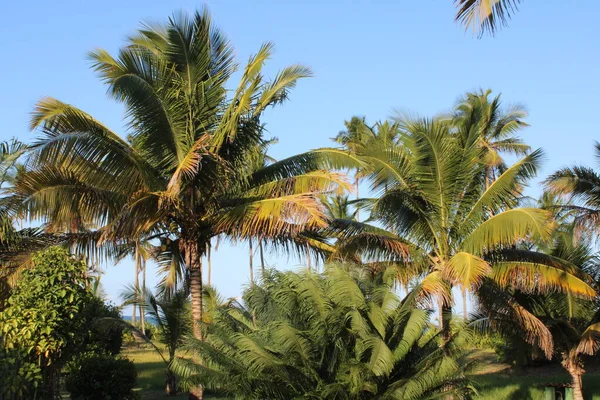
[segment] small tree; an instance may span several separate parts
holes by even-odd
[[[87,270],[85,263],[76,259],[63,248],[53,247],[33,257],[34,266],[24,271],[7,302],[7,306],[0,314],[0,328],[3,338],[3,347],[8,350],[24,351],[28,360],[36,364],[41,371],[41,376],[32,375],[32,380],[39,380],[41,390],[33,397],[52,398],[57,392],[60,372],[65,363],[90,343],[90,318],[85,318],[95,314],[89,305],[95,305],[95,299],[89,286]]]

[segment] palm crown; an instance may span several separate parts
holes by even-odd
[[[450,287],[457,286],[470,290],[489,289],[490,284],[498,289],[516,288],[527,291],[552,290],[571,291],[581,295],[594,296],[594,291],[585,280],[586,276],[574,266],[554,260],[548,260],[533,252],[518,250],[513,246],[526,239],[549,240],[553,227],[550,212],[533,208],[517,208],[521,189],[526,180],[534,175],[542,153],[537,149],[509,167],[489,185],[484,184],[486,176],[485,147],[481,146],[480,129],[462,130],[466,128],[446,120],[404,120],[397,142],[368,147],[361,156],[370,165],[369,178],[375,191],[386,184],[386,190],[377,198],[362,200],[371,210],[371,218],[402,238],[411,250],[407,263],[421,271],[423,291],[440,297],[440,309],[448,311],[452,301]],[[545,343],[549,344],[549,332],[544,335],[531,335],[531,339],[545,338]],[[449,316],[444,314],[442,322]]]
[[[325,225],[326,221],[317,196],[334,188],[347,186],[341,175],[322,170],[325,151],[305,154],[255,169],[246,167],[260,157],[264,141],[260,117],[266,108],[282,103],[298,80],[311,74],[306,67],[295,65],[282,69],[272,81],[265,80],[260,70],[272,53],[272,45],[267,43],[248,61],[236,90],[229,97],[226,84],[236,68],[231,45],[205,12],[189,17],[183,14],[173,17],[163,26],[145,26],[114,57],[102,49],[90,54],[95,69],[108,86],[110,95],[125,105],[129,131],[127,141],[88,114],[68,104],[49,98],[39,102],[33,114],[31,128],[39,128],[43,134],[34,145],[30,158],[30,169],[17,183],[16,194],[31,218],[45,219],[53,230],[83,232],[96,229],[101,243],[145,236],[167,237],[172,246],[177,246],[190,273],[196,336],[200,336],[201,309],[201,275],[200,258],[211,238],[220,234],[236,237],[271,237]]]

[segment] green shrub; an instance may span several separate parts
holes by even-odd
[[[112,355],[116,355],[120,353],[124,339],[124,327],[120,325],[110,324],[106,325],[98,322],[104,318],[121,319],[120,309],[112,304],[106,304],[101,299],[95,298],[85,307],[85,314],[81,317],[89,322],[87,336],[82,352],[93,352],[98,354],[107,353]]]
[[[35,390],[40,384],[42,380],[42,376],[40,368],[34,363],[28,360],[27,353],[22,350],[10,349],[5,349],[0,346],[0,399],[15,399],[33,398]]]
[[[67,390],[70,394],[72,400],[131,400],[139,398],[133,391],[137,377],[137,373],[133,362],[125,358],[118,358],[108,355],[97,355],[93,354],[82,358],[72,363],[70,370],[66,378],[65,385]]]

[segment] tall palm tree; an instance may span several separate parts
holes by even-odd
[[[181,383],[185,386],[204,385],[231,397],[249,399],[397,399],[462,398],[469,395],[471,391],[465,379],[464,371],[457,362],[461,349],[451,340],[440,345],[439,334],[428,325],[429,312],[415,307],[416,299],[413,294],[401,300],[393,289],[393,271],[382,272],[371,279],[364,269],[331,265],[321,275],[306,271],[299,273],[269,271],[259,283],[248,289],[244,296],[246,307],[239,305],[221,311],[210,326],[206,342],[194,340],[185,348],[201,356],[202,365],[179,357],[173,365],[182,376]]]
[[[531,292],[550,290],[570,291],[582,296],[594,296],[594,291],[587,282],[585,274],[568,264],[548,260],[534,252],[520,251],[514,248],[519,241],[530,238],[549,239],[553,228],[550,212],[534,208],[516,208],[521,196],[518,189],[535,174],[541,154],[540,150],[533,151],[509,167],[486,188],[484,183],[486,167],[481,161],[484,150],[480,145],[480,132],[474,131],[467,135],[458,134],[450,121],[426,120],[402,120],[402,132],[398,138],[398,143],[383,148],[369,147],[361,157],[371,165],[370,179],[374,190],[379,189],[385,180],[389,188],[378,197],[363,200],[371,206],[371,218],[402,238],[411,249],[411,262],[420,273],[424,293],[438,298],[441,324],[448,337],[453,286],[474,291],[478,297],[490,296],[499,301],[504,300],[503,313],[514,315],[515,320],[528,327],[530,340],[538,342],[550,354],[552,349],[550,334],[542,324],[502,293],[511,287]]]
[[[474,33],[480,37],[487,33],[493,35],[502,27],[508,25],[508,22],[514,13],[518,11],[518,5],[524,0],[454,0],[458,9],[455,17],[455,21],[459,22],[467,29],[471,29]]]
[[[316,195],[346,184],[341,175],[322,170],[347,156],[339,151],[314,151],[277,162],[257,171],[249,171],[246,166],[259,152],[264,141],[261,115],[267,108],[284,102],[299,79],[311,75],[310,70],[298,65],[286,67],[271,81],[264,80],[261,70],[274,49],[270,43],[264,44],[243,69],[238,87],[229,96],[226,87],[237,66],[233,59],[233,49],[223,34],[213,25],[207,11],[191,16],[180,14],[170,18],[166,24],[142,27],[114,57],[102,49],[89,54],[95,69],[108,86],[110,95],[125,105],[129,131],[127,141],[88,114],[59,100],[48,98],[37,103],[30,126],[43,134],[33,145],[29,161],[30,169],[16,185],[16,194],[29,218],[49,221],[57,229],[69,232],[79,225],[100,233],[99,242],[124,241],[144,235],[162,239],[186,266],[190,283],[195,337],[201,337],[202,305],[202,276],[201,259],[211,238],[222,235],[243,239],[288,234],[327,224]]]
[[[500,94],[490,99],[491,89],[477,92],[469,93],[457,102],[452,117],[452,122],[459,136],[466,142],[470,140],[471,135],[476,134],[478,138],[478,145],[482,151],[482,162],[484,163],[485,187],[488,188],[495,178],[508,168],[503,158],[503,153],[519,156],[525,155],[532,149],[515,134],[520,130],[529,125],[523,120],[528,116],[526,110],[521,106],[516,105],[504,110],[502,107]],[[467,319],[467,290],[463,288],[462,292],[463,300],[463,317]]]

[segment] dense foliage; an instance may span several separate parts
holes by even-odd
[[[109,355],[88,355],[77,360],[70,365],[70,369],[66,379],[65,386],[72,400],[134,400],[139,398],[133,390],[136,383],[137,375],[134,363],[128,359],[120,358],[115,358]]]
[[[13,355],[6,358],[7,362],[13,362],[15,370],[24,368],[34,372],[33,364],[42,374],[29,373],[31,383],[35,386],[40,385],[39,396],[52,398],[57,391],[60,371],[69,360],[81,353],[89,351],[101,353],[107,352],[115,354],[120,351],[122,340],[122,332],[121,328],[104,330],[94,325],[97,319],[111,316],[118,317],[119,313],[116,309],[108,307],[92,294],[87,268],[84,262],[75,258],[62,248],[54,247],[33,256],[33,266],[23,271],[20,279],[8,299],[6,308],[0,314],[0,329],[3,347]]]
[[[135,256],[135,288],[142,270],[142,291],[133,295],[134,315],[140,310],[140,328],[129,326],[136,337],[163,344],[155,347],[165,362],[167,393],[174,394],[179,383],[200,399],[203,386],[242,399],[405,399],[467,397],[472,391],[457,360],[463,331],[452,326],[455,288],[476,298],[478,309],[470,322],[465,305],[462,317],[473,325],[493,330],[476,338],[481,345],[492,345],[514,363],[539,358],[559,360],[572,377],[576,400],[581,400],[585,357],[600,351],[599,266],[589,238],[581,238],[582,232],[600,233],[600,173],[585,167],[563,168],[545,182],[554,195],[533,206],[524,206],[525,185],[536,175],[543,151],[530,149],[516,134],[527,125],[522,107],[502,108],[500,95],[491,98],[491,90],[465,94],[449,114],[432,118],[396,118],[369,126],[365,118],[353,117],[335,139],[340,148],[318,149],[277,161],[267,154],[270,144],[262,117],[267,109],[285,102],[298,81],[312,73],[301,65],[286,66],[269,81],[262,70],[274,51],[271,43],[264,44],[242,69],[235,91],[229,89],[237,68],[231,44],[206,13],[176,14],[165,23],[141,27],[114,56],[101,49],[89,54],[111,97],[125,106],[128,131],[121,136],[76,107],[53,98],[41,99],[32,114],[31,127],[41,134],[29,147],[15,140],[0,145],[0,398],[51,398],[57,395],[62,368],[69,364],[67,387],[73,399],[134,399],[135,371],[131,362],[114,357],[121,350],[124,325],[118,309],[101,301],[82,257],[122,259],[127,253]],[[242,302],[223,302],[213,289],[204,287],[202,257],[209,256],[212,242],[224,238],[250,244],[250,285]],[[520,0],[456,0],[458,21],[477,30],[495,32],[514,12]],[[308,263],[303,273],[264,272],[264,249],[300,254]],[[164,274],[158,296],[146,295],[146,261],[156,260]],[[254,285],[253,243],[258,243],[263,270],[262,283]],[[321,275],[311,267],[313,257],[332,263]],[[69,243],[78,255],[54,246],[31,258],[40,248]],[[176,359],[177,351],[186,343],[192,358]],[[428,323],[434,304],[440,313],[437,327]],[[42,226],[16,229],[19,218]],[[360,183],[369,183],[370,197],[359,196]],[[502,158],[507,153],[518,157],[512,165]],[[355,172],[353,189],[345,173]],[[400,299],[397,284],[408,294]],[[147,314],[156,325],[146,325]]]
[[[451,340],[442,343],[436,330],[428,324],[429,312],[415,307],[415,295],[400,300],[393,289],[393,270],[380,274],[375,279],[367,278],[363,271],[331,265],[323,274],[270,271],[262,283],[247,290],[244,296],[247,308],[235,303],[222,308],[208,330],[206,341],[192,341],[188,349],[195,352],[203,364],[181,359],[175,364],[184,377],[183,385],[201,384],[239,399],[417,399],[447,394],[460,397],[469,393],[462,369],[456,361],[459,353]]]

